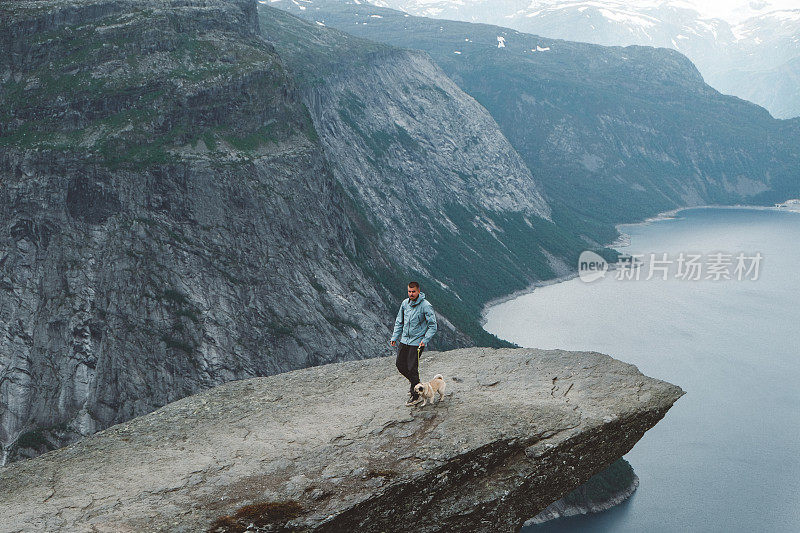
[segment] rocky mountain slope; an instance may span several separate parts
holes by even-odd
[[[365,38],[428,52],[444,72],[491,113],[503,132],[541,182],[553,209],[553,218],[560,227],[596,224],[595,238],[602,242],[614,233],[610,223],[637,220],[680,206],[715,203],[770,203],[800,194],[800,120],[776,121],[762,108],[734,97],[724,96],[707,85],[689,60],[675,51],[645,47],[608,47],[544,38],[497,26],[415,17],[398,11],[332,0],[306,0],[301,11],[295,4],[281,0],[271,3],[300,16]],[[583,228],[581,233],[592,236],[591,229]]]
[[[262,4],[259,8],[262,33],[270,41],[295,75],[334,174],[364,217],[364,247],[370,249],[369,257],[385,256],[393,258],[396,270],[402,269],[425,282],[426,294],[433,295],[437,306],[462,331],[483,342],[491,342],[474,321],[465,318],[479,312],[483,303],[495,294],[505,294],[509,287],[525,288],[532,280],[553,277],[562,264],[573,264],[587,244],[576,232],[555,225],[549,205],[544,201],[538,176],[530,171],[486,110],[450,80],[425,52],[400,49],[357,38],[340,31],[305,21]],[[393,273],[383,265],[372,262],[364,269],[375,273],[379,283],[391,286]]]
[[[259,37],[256,4],[250,1],[161,2],[140,0],[109,2],[108,1],[18,2],[0,4],[0,76],[0,343],[0,461],[34,454],[225,381],[370,355],[389,337],[387,296],[353,261],[357,231],[295,83],[271,45]]]
[[[794,88],[800,75],[800,12],[796,2],[742,2],[738,10],[729,5],[726,14],[705,2],[630,0],[593,0],[589,1],[555,0],[534,1],[526,0],[371,0],[372,4],[401,10],[415,15],[446,19],[490,23],[553,38],[616,46],[639,45],[671,48],[686,55],[695,63],[707,82],[717,90],[749,100],[768,109],[776,118],[790,118],[800,116],[800,95]]]
[[[588,245],[578,231],[557,226],[538,181],[483,107],[455,85],[427,55],[367,41],[265,7],[259,14],[254,1],[83,1],[2,3],[0,78],[0,206],[0,463],[34,455],[225,381],[382,354],[408,278],[419,279],[441,318],[434,346],[507,345],[479,328],[482,303],[560,272]]]
[[[405,389],[401,376],[384,371],[394,365],[390,357],[346,362],[228,383],[170,404],[154,412],[103,431],[60,450],[0,468],[0,529],[18,531],[243,531],[249,525],[260,531],[394,531],[398,528],[431,531],[517,531],[522,523],[626,453],[685,394],[679,387],[642,375],[636,367],[599,353],[485,348],[425,354],[424,373],[442,372],[448,384],[445,401],[422,408],[403,408]]]

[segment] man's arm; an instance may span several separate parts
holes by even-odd
[[[399,339],[402,332],[403,324],[403,308],[405,301],[405,299],[401,304],[401,305],[396,318],[393,334],[390,341],[396,341]]]
[[[437,325],[435,313],[431,305],[427,305],[425,311],[425,315],[428,325],[423,339],[421,344],[427,345],[430,340],[437,330]]]

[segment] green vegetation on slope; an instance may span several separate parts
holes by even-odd
[[[288,89],[286,72],[271,47],[261,39],[201,26],[189,32],[189,22],[154,9],[132,9],[77,23],[56,25],[43,31],[18,35],[13,42],[14,50],[27,50],[24,63],[11,54],[0,60],[0,66],[12,67],[13,75],[3,83],[0,93],[0,148],[62,152],[69,157],[79,157],[110,168],[139,169],[195,157],[249,158],[259,150],[299,134],[316,139],[309,115],[299,117],[281,93]],[[0,31],[11,32],[13,24],[24,24],[27,11],[14,12],[0,24]],[[256,93],[270,96],[267,101],[253,101]],[[160,31],[161,39],[152,42],[153,31]]]

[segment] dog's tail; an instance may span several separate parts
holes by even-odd
[[[443,376],[440,374],[436,374],[433,379],[443,379]]]

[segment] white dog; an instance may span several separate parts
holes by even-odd
[[[441,374],[437,374],[431,381],[424,383],[419,383],[415,386],[415,390],[424,400],[420,407],[424,407],[429,401],[433,404],[435,403],[435,395],[438,394],[440,402],[443,399],[446,385]]]

